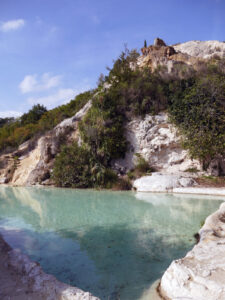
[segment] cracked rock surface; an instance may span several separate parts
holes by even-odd
[[[161,280],[160,290],[162,295],[165,299],[172,299],[209,300],[225,300],[225,203],[222,203],[219,209],[207,218],[204,225],[199,233],[200,237],[200,241],[199,242],[184,258],[173,261],[163,276]]]

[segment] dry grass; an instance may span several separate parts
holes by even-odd
[[[197,183],[201,186],[208,187],[225,187],[225,177],[219,177],[207,176],[203,176],[201,177],[200,177],[196,179],[195,179]]]

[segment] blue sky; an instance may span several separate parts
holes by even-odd
[[[95,87],[100,73],[106,73],[106,66],[112,66],[112,61],[117,58],[126,43],[129,48],[142,48],[145,38],[150,45],[156,37],[161,37],[169,44],[191,40],[225,40],[225,0],[144,0],[140,1],[132,0],[0,0],[0,118],[25,112],[36,103],[41,103],[50,108],[69,101],[78,93]]]

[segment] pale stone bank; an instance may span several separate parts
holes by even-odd
[[[7,299],[29,300],[33,299],[52,300],[98,300],[100,299],[92,295],[88,292],[84,292],[78,288],[60,282],[53,276],[45,273],[42,269],[38,263],[32,261],[18,249],[11,249],[7,243],[0,237],[0,253],[1,257],[4,257],[4,264],[6,269],[3,268],[7,283],[2,282],[3,278],[1,278],[1,286],[0,297]],[[7,285],[11,284],[11,289],[13,285],[12,280],[18,283],[15,285],[16,291],[8,290]],[[1,270],[2,273],[2,267]]]
[[[206,300],[225,300],[225,217],[225,203],[222,203],[218,211],[208,217],[199,233],[200,237],[200,241],[184,258],[173,261],[172,263],[162,277],[160,287],[160,292],[165,299],[175,299]]]

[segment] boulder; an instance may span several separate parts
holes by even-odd
[[[133,186],[138,192],[173,192],[173,189],[180,187],[184,187],[191,186],[195,185],[195,180],[194,182],[193,178],[180,176],[180,175],[165,174],[161,174],[161,173],[156,172],[149,176],[145,176],[138,179],[134,181]]]
[[[225,203],[222,203],[219,210],[208,217],[199,233],[200,241],[184,258],[173,261],[162,277],[160,287],[160,294],[166,299],[172,299],[209,300],[225,300],[225,255],[224,257],[225,249]]]

